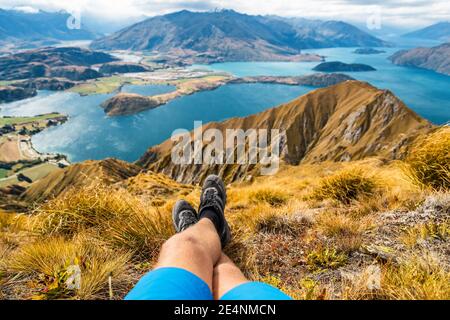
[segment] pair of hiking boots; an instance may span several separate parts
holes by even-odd
[[[227,198],[225,186],[222,180],[215,175],[208,176],[203,185],[200,200],[200,204],[198,212],[185,200],[179,200],[174,206],[172,214],[174,226],[178,234],[179,233],[194,225],[203,218],[209,218],[214,224],[218,233],[223,248],[228,244],[231,239],[231,232],[224,213]]]

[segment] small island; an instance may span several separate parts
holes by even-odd
[[[314,71],[325,72],[357,72],[376,71],[376,69],[371,66],[364,64],[358,64],[356,63],[352,64],[348,64],[338,61],[334,61],[332,62],[325,62],[318,65],[314,68],[313,69]]]
[[[374,49],[375,48],[360,48],[353,51],[353,53],[363,55],[367,55],[378,54],[385,53],[386,51]]]

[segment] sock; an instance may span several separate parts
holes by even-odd
[[[207,218],[212,221],[219,235],[223,228],[223,220],[219,218],[219,213],[218,213],[213,209],[206,209],[201,213],[201,217],[199,218]]]

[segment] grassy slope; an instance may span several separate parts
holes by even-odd
[[[249,278],[275,285],[297,299],[450,299],[450,195],[447,183],[450,173],[450,128],[443,128],[425,140],[407,161],[386,162],[377,158],[345,163],[330,162],[297,166],[283,166],[278,174],[228,186],[228,203],[226,211],[233,233],[233,241],[225,251],[242,269]],[[171,218],[171,210],[176,200],[183,197],[197,207],[200,193],[199,187],[179,184],[161,174],[142,173],[111,187],[97,181],[66,193],[38,207],[28,215],[0,214],[0,297],[52,299],[59,298],[111,299],[107,278],[111,275],[113,298],[120,299],[146,271],[151,269],[156,260],[161,244],[174,233]],[[79,290],[67,290],[68,267],[80,266],[83,280]],[[424,170],[437,174],[432,184],[422,185],[426,177],[416,174]]]

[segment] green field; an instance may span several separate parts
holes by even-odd
[[[0,86],[7,86],[17,81],[0,81]]]
[[[6,177],[7,177],[9,171],[5,169],[0,168],[0,179],[2,179]]]
[[[107,77],[101,78],[78,85],[70,89],[69,91],[78,93],[82,95],[105,94],[111,93],[116,91],[123,85],[127,83],[131,84],[142,85],[147,84],[144,80],[132,78],[117,76]]]
[[[36,122],[61,117],[62,115],[57,113],[53,113],[51,114],[41,115],[33,117],[0,117],[0,127],[6,125],[19,125],[28,123],[32,122]]]
[[[22,173],[28,177],[35,181],[42,178],[46,176],[50,173],[56,170],[62,170],[58,168],[60,167],[50,163],[43,163],[43,164],[35,166],[35,167],[25,169],[18,172],[16,173]],[[0,188],[3,187],[7,187],[7,186],[20,183],[17,179],[16,175],[15,175],[8,178],[0,181]],[[2,174],[0,170],[0,179]]]

